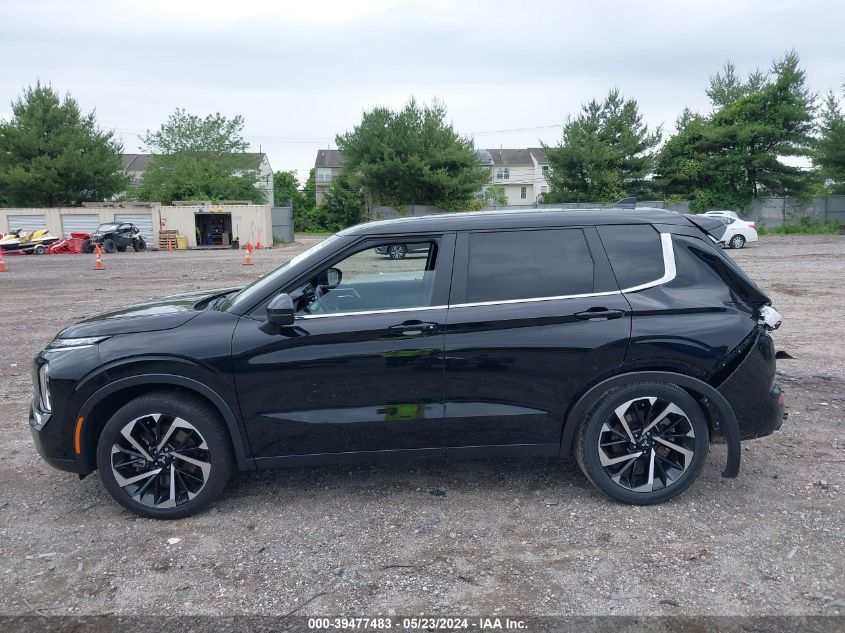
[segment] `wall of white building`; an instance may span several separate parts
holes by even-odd
[[[51,235],[68,238],[70,231],[97,224],[111,222],[130,221],[138,225],[148,242],[149,247],[157,248],[160,229],[177,230],[181,236],[186,236],[189,248],[197,246],[196,233],[196,215],[200,213],[207,214],[230,214],[233,237],[239,237],[242,244],[246,242],[272,244],[272,222],[270,205],[198,205],[192,206],[126,205],[112,206],[36,208],[0,208],[0,233],[7,233],[18,228],[47,228]]]

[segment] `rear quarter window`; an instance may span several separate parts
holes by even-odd
[[[653,226],[645,224],[619,225],[597,227],[600,236],[620,288],[625,289],[652,282],[662,277],[665,271],[660,235]]]

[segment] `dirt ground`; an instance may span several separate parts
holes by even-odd
[[[540,460],[483,461],[313,468],[240,474],[210,511],[182,521],[160,522],[138,518],[113,503],[95,475],[82,480],[44,465],[33,448],[27,421],[31,358],[61,328],[77,320],[142,299],[196,289],[237,285],[265,272],[315,240],[255,253],[253,267],[243,267],[239,252],[155,252],[106,255],[106,271],[95,272],[93,256],[6,257],[7,272],[0,273],[0,581],[0,614],[287,614],[336,615],[419,614],[586,615],[790,614],[829,615],[845,612],[845,433],[842,426],[845,394],[845,237],[768,237],[732,255],[771,296],[786,320],[775,336],[777,347],[796,357],[779,363],[790,416],[776,435],[744,444],[742,469],[738,479],[721,479],[725,447],[714,446],[702,477],[680,499],[657,507],[629,507],[610,502],[591,487],[574,464]]]

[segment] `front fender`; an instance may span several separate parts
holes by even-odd
[[[164,373],[147,373],[134,375],[116,380],[99,389],[87,399],[79,410],[78,419],[82,420],[76,434],[86,433],[85,423],[90,421],[91,411],[106,398],[121,391],[137,387],[176,386],[195,392],[210,401],[223,418],[230,435],[237,464],[240,470],[255,470],[255,463],[235,411],[216,391],[200,381],[180,375]],[[80,442],[77,460],[81,470],[91,471],[96,460],[87,442]]]
[[[597,397],[607,390],[635,382],[650,381],[675,384],[700,396],[706,397],[719,413],[721,425],[718,430],[724,435],[728,450],[727,462],[721,476],[731,478],[738,476],[741,458],[740,434],[737,418],[729,402],[712,386],[696,378],[667,371],[644,371],[624,373],[605,380],[594,386],[578,399],[570,409],[565,419],[561,442],[561,455],[569,455],[578,424]]]

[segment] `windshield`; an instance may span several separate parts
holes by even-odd
[[[117,223],[108,223],[104,224],[101,224],[96,231],[101,232],[108,232],[113,231],[117,229],[118,225]]]
[[[238,292],[228,297],[220,306],[220,310],[229,311],[239,306],[251,304],[265,295],[270,289],[276,285],[280,276],[290,268],[338,240],[339,236],[334,234],[284,263],[266,275],[258,279]]]

